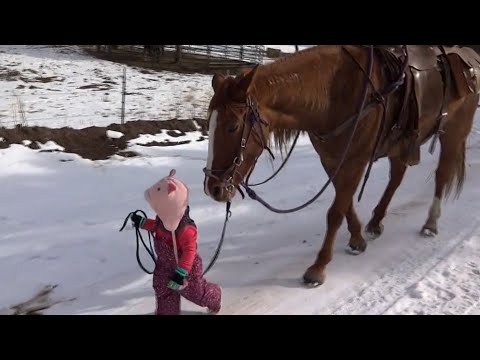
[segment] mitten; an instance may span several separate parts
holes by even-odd
[[[167,286],[169,288],[176,291],[180,291],[184,289],[187,285],[186,277],[188,276],[188,272],[184,269],[180,267],[177,267],[175,271],[170,278],[170,280]]]
[[[134,213],[131,217],[131,220],[133,224],[136,228],[142,228],[146,220],[145,218],[139,215],[135,214]]]

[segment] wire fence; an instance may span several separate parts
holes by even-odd
[[[176,53],[180,50],[182,57],[190,58],[195,55],[195,61],[200,62],[200,61],[231,60],[255,64],[262,63],[266,54],[265,46],[261,45],[147,45],[117,45],[114,49],[123,53],[140,54],[147,54],[159,57],[168,53]],[[113,46],[104,46],[98,45],[96,50],[101,51],[112,52]]]
[[[193,54],[197,54],[206,56],[222,58],[226,59],[237,60],[254,63],[262,63],[265,55],[265,47],[262,45],[183,45],[182,51]]]
[[[51,84],[48,89],[27,88],[4,90],[0,94],[0,127],[12,128],[18,125],[25,126],[64,127],[81,128],[93,126],[107,126],[113,123],[119,123],[140,120],[168,120],[172,119],[187,120],[205,117],[208,105],[212,92],[209,78],[192,82],[186,77],[180,78],[174,81],[160,77],[155,85],[150,87],[134,78],[129,78],[129,72],[123,68],[115,85],[110,84],[104,88],[100,86],[91,88],[57,89]]]

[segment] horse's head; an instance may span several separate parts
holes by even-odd
[[[205,169],[204,190],[207,195],[219,202],[227,202],[235,196],[237,187],[243,182],[245,178],[253,169],[256,161],[266,147],[269,136],[269,126],[260,116],[257,105],[251,97],[252,84],[258,67],[237,77],[225,77],[221,75],[214,75],[212,82],[214,93],[208,110],[209,143],[207,164]]]

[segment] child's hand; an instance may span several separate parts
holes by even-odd
[[[135,227],[138,228],[142,228],[146,220],[145,218],[139,215],[135,214],[134,213],[131,217],[132,222]]]
[[[188,272],[184,269],[180,267],[177,267],[177,268],[171,277],[169,282],[167,285],[167,287],[173,290],[178,291],[185,289],[188,284],[186,278],[188,276]]]

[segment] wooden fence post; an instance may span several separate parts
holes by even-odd
[[[124,67],[123,70],[122,90],[122,99],[121,118],[121,124],[124,124],[125,122],[125,105],[126,87],[126,67]]]

